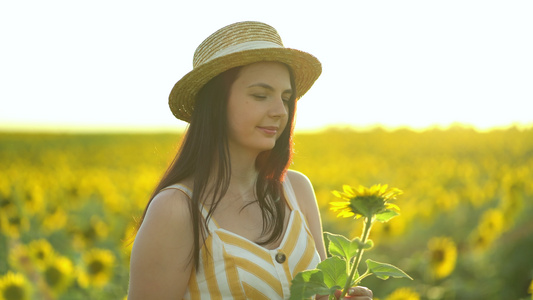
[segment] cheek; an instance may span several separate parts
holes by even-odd
[[[243,132],[247,128],[248,128],[251,122],[250,120],[251,118],[249,107],[249,103],[245,101],[239,103],[236,105],[232,105],[228,106],[228,124],[231,131],[236,132]]]
[[[287,114],[283,117],[284,119],[282,123],[283,123],[284,129],[287,125],[288,126],[289,121],[289,117],[291,114],[291,110],[287,104],[286,109]],[[294,107],[293,110],[295,109]]]
[[[281,122],[281,126],[280,130],[281,129],[278,134],[278,139],[284,131],[287,130],[288,124],[288,116],[286,116],[286,117],[283,118],[285,119]]]

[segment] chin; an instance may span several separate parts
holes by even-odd
[[[275,141],[271,142],[267,142],[263,143],[260,145],[258,145],[258,150],[259,148],[260,152],[272,150],[273,149],[275,145]]]

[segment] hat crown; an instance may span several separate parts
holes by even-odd
[[[247,21],[232,24],[224,27],[215,32],[203,41],[197,48],[194,54],[193,63],[193,69],[219,56],[223,53],[224,55],[243,50],[245,48],[239,48],[239,45],[244,45],[253,42],[262,42],[266,45],[270,45],[270,47],[284,47],[281,38],[275,28],[267,24],[261,22]]]

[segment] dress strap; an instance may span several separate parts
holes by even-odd
[[[164,188],[160,191],[163,191],[169,189],[175,189],[179,190],[187,195],[189,199],[192,199],[192,192],[190,188],[182,184],[175,184]],[[217,229],[218,227],[217,225],[212,218],[209,218],[208,225],[210,231]],[[200,210],[204,219],[207,219],[208,213],[208,211],[202,203],[200,206]]]
[[[175,184],[166,187],[160,190],[163,191],[169,189],[176,189],[181,191],[186,194],[189,198],[190,200],[192,197],[192,193],[191,189],[186,186],[182,184]]]
[[[300,210],[297,202],[295,194],[287,174],[285,175],[283,183],[282,182],[286,198],[287,203],[292,211],[293,210]]]

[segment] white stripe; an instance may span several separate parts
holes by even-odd
[[[221,247],[212,247],[211,251],[214,262],[214,270],[217,281],[218,286],[221,293],[220,295],[231,294],[230,288],[227,279],[226,267],[224,257],[223,251]],[[213,235],[213,245],[219,245],[222,243],[217,235]]]
[[[202,258],[200,256],[199,267],[201,269],[197,274],[196,272],[198,289],[200,293],[200,298],[204,297],[205,295],[209,295],[209,290],[205,276],[205,274],[203,271],[204,262]]]
[[[302,227],[301,225],[300,230],[298,233],[297,241],[295,247],[295,248],[288,260],[289,265],[289,269],[293,274],[295,269],[295,268],[301,258],[305,252],[307,245],[307,241],[306,232],[304,228],[303,227],[303,223],[302,221]]]
[[[270,263],[263,260],[253,253],[246,250],[237,246],[234,246],[229,244],[225,244],[225,248],[228,255],[235,256],[246,260],[252,262],[260,267],[266,271],[277,277],[277,273],[276,275],[274,271],[273,273],[274,267]]]
[[[247,42],[238,44],[230,46],[220,50],[214,54],[203,63],[205,63],[214,59],[220,57],[234,53],[249,50],[261,49],[272,48],[283,48],[283,46],[272,42],[264,41],[251,41]]]
[[[279,295],[276,290],[273,289],[262,279],[253,274],[246,271],[242,269],[238,268],[239,276],[241,280],[245,282],[249,285],[253,287],[264,294],[271,299],[279,299]]]

